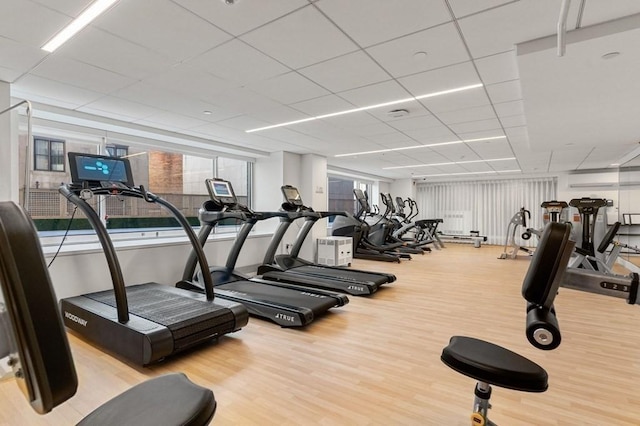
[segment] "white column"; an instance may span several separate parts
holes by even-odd
[[[19,195],[19,154],[17,123],[17,118],[11,118],[15,117],[15,113],[8,112],[0,116],[0,201],[10,200],[18,203]],[[10,106],[10,84],[0,80],[0,110],[4,110]]]
[[[301,180],[300,189],[301,195],[306,205],[312,206],[314,210],[319,211],[327,210],[328,205],[327,194],[327,158],[313,154],[302,155],[301,168]],[[327,236],[327,221],[325,218],[315,225],[312,229],[304,244],[299,257],[305,259],[315,261],[316,239]]]

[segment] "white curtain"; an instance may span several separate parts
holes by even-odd
[[[487,244],[504,244],[506,237],[508,224],[515,213],[523,207],[531,212],[531,217],[527,223],[527,227],[539,229],[543,227],[543,212],[540,206],[542,202],[556,199],[557,193],[557,178],[538,178],[534,179],[496,180],[425,183],[418,184],[416,200],[420,211],[419,219],[440,218],[446,213],[459,211],[464,212],[471,212],[471,229],[464,231],[479,230],[480,234],[487,236]],[[518,240],[523,246],[536,244],[536,237],[526,241]],[[520,228],[517,237],[523,232]]]

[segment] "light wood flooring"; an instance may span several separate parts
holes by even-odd
[[[44,417],[32,413],[13,381],[0,383],[0,424],[25,425],[59,425],[75,423],[104,401],[147,378],[168,372],[183,371],[195,382],[212,389],[219,404],[213,424],[228,425],[469,425],[474,381],[447,368],[438,357],[452,335],[470,335],[508,347],[541,364],[550,375],[548,392],[533,395],[494,387],[491,418],[500,425],[640,425],[640,306],[628,306],[623,300],[563,289],[555,302],[564,341],[558,350],[546,352],[533,349],[525,338],[525,305],[519,290],[530,259],[498,260],[502,247],[458,245],[448,244],[447,248],[396,265],[358,260],[353,267],[396,273],[398,280],[370,297],[351,297],[348,305],[338,309],[304,329],[283,329],[272,323],[253,318],[246,328],[215,343],[148,368],[133,368],[70,335],[80,385],[76,396]]]

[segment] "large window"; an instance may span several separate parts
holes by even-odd
[[[34,170],[47,171],[64,172],[65,168],[65,141],[35,137],[34,140]]]
[[[107,152],[110,156],[117,157],[127,157],[128,155],[128,146],[120,145],[107,145],[105,148]]]
[[[334,211],[346,211],[350,213],[357,213],[359,209],[359,205],[356,201],[354,195],[353,190],[357,188],[371,196],[371,191],[372,185],[368,182],[361,181],[354,179],[341,177],[329,176],[328,194],[329,210]],[[334,220],[330,217],[330,221]]]
[[[199,225],[198,210],[208,197],[205,182],[206,178],[220,177],[231,181],[240,203],[250,204],[250,180],[251,164],[246,161],[222,157],[212,157],[208,158],[158,150],[149,150],[149,146],[139,147],[135,145],[113,144],[102,145],[101,141],[89,142],[70,135],[63,141],[45,137],[37,138],[34,148],[35,166],[30,174],[29,211],[39,231],[65,231],[75,207],[57,192],[60,183],[69,183],[71,179],[66,163],[66,151],[93,154],[99,152],[109,156],[127,157],[130,163],[135,186],[143,185],[148,190],[174,204],[188,219],[193,226]],[[142,199],[117,196],[95,196],[88,201],[106,224],[108,229],[131,230],[157,230],[180,227],[171,214],[158,204],[146,202]],[[88,223],[77,210],[71,228],[77,230],[90,228]],[[56,170],[63,173],[50,173]]]

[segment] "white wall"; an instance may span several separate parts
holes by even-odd
[[[409,198],[415,199],[416,195],[416,188],[413,179],[400,179],[393,181],[390,185],[389,191],[394,200],[398,195],[404,199]]]

